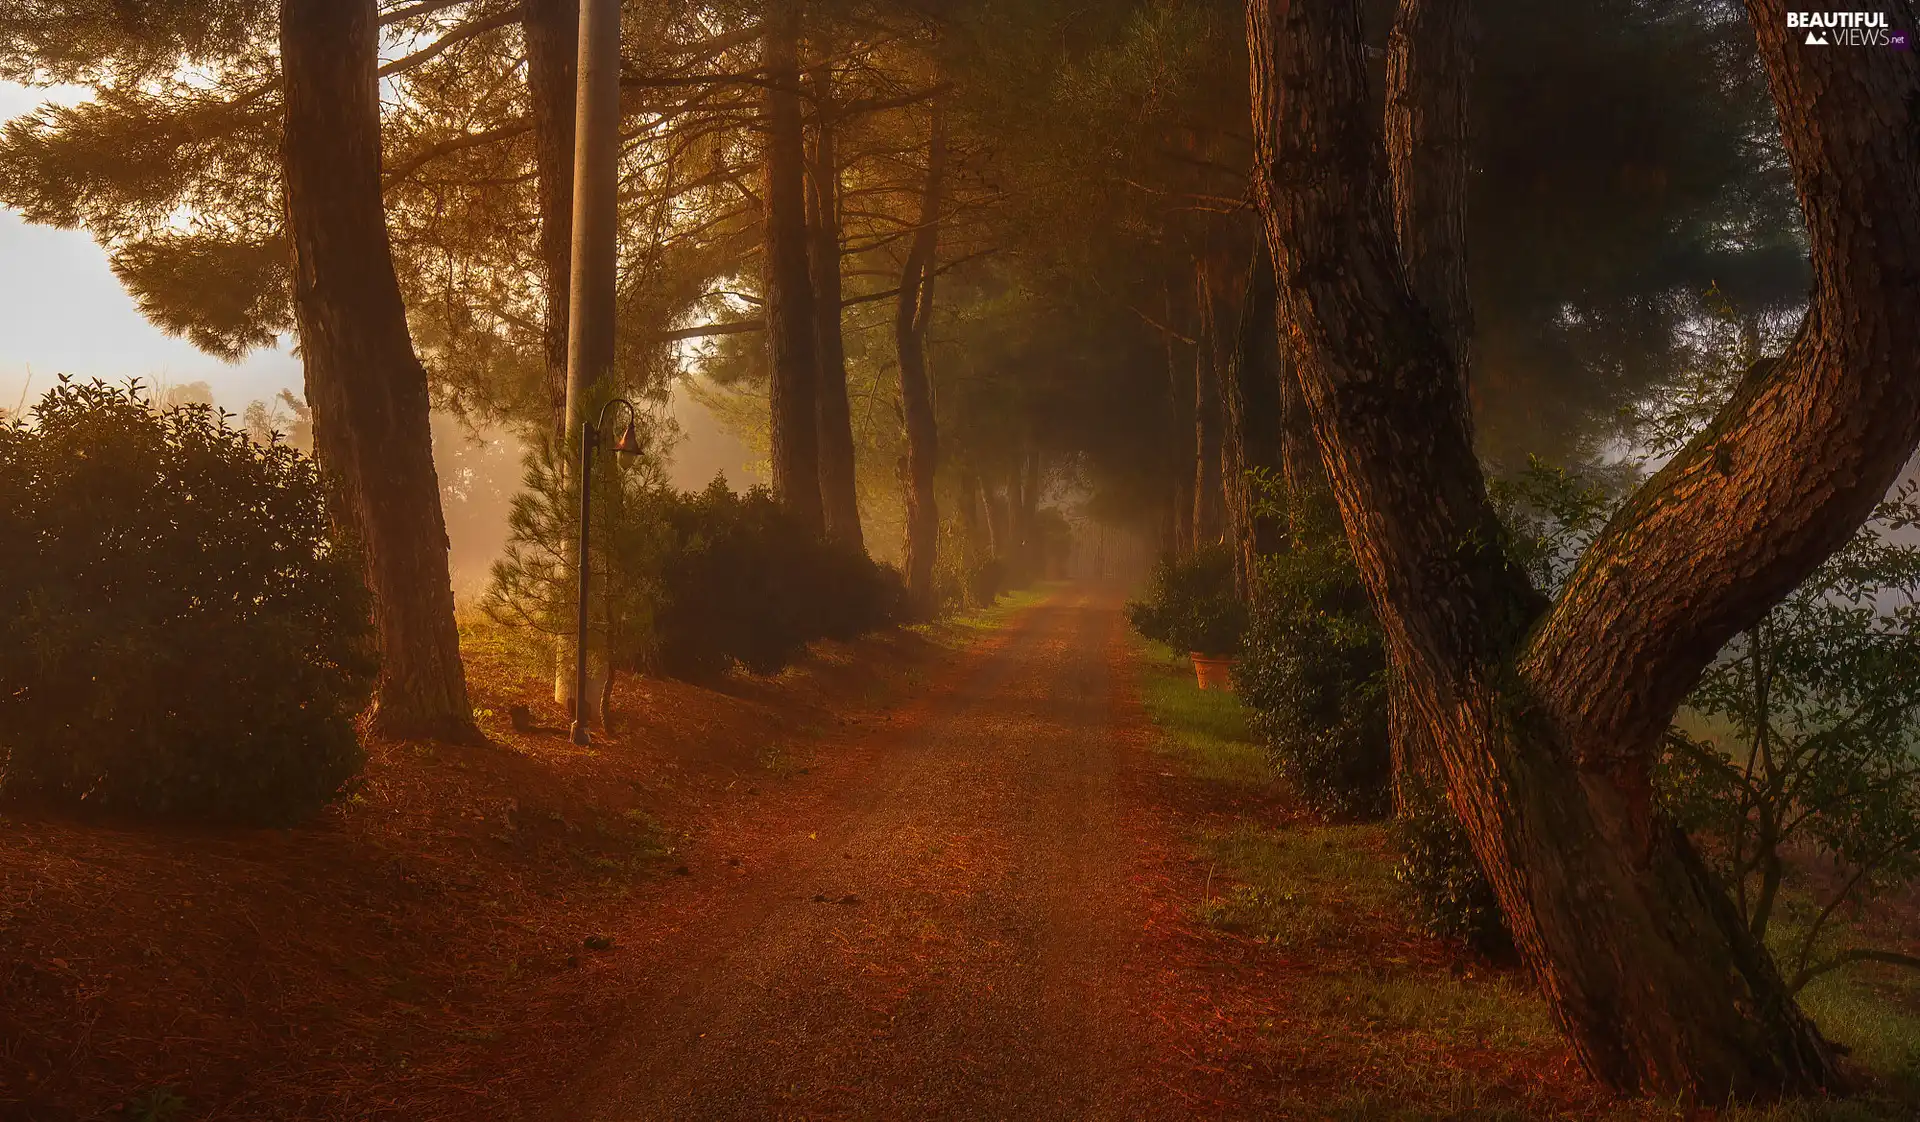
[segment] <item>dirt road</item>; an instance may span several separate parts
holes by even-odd
[[[553,1120],[884,1118],[1046,1119],[1184,1117],[1192,1112],[1153,1073],[1165,1053],[1145,990],[1152,971],[1149,904],[1134,879],[1136,839],[1122,821],[1121,770],[1137,744],[1139,711],[1128,703],[1117,603],[1071,592],[1026,613],[1001,637],[973,652],[912,716],[879,733],[856,767],[819,769],[820,803],[760,853],[730,858],[725,891],[692,893],[634,955],[644,962],[619,1021],[594,1042],[576,1080],[544,1112]]]

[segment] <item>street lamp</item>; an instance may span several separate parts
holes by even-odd
[[[571,729],[571,743],[581,746],[590,745],[587,672],[588,655],[590,572],[590,521],[593,455],[609,409],[615,406],[625,407],[629,421],[613,448],[616,455],[638,455],[644,450],[637,432],[637,412],[631,401],[617,397],[603,406],[596,420],[582,422],[580,463],[579,468],[580,498],[576,656],[574,688],[574,718]]]

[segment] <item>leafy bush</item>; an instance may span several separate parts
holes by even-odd
[[[1007,588],[1007,568],[1003,561],[993,556],[976,534],[970,534],[958,518],[942,521],[936,558],[934,579],[938,603],[942,611],[969,611],[991,606]]]
[[[1134,628],[1146,638],[1165,643],[1176,650],[1218,656],[1237,651],[1247,624],[1246,609],[1234,588],[1233,553],[1227,545],[1213,545],[1188,558],[1163,557],[1153,571],[1145,599],[1127,604],[1127,615]]]
[[[630,546],[622,554],[635,568],[628,584],[633,616],[649,615],[652,626],[616,648],[616,666],[694,679],[714,675],[735,661],[754,673],[774,674],[798,658],[812,639],[849,639],[886,625],[899,615],[905,597],[898,578],[857,551],[828,543],[808,533],[761,487],[738,495],[717,478],[706,490],[691,495],[664,488],[651,491],[633,508],[617,541]]]
[[[856,551],[822,541],[806,531],[762,488],[737,495],[720,478],[701,493],[681,493],[666,484],[654,460],[596,471],[593,627],[607,636],[615,668],[693,679],[711,678],[737,662],[754,673],[773,674],[793,662],[816,638],[849,639],[898,619],[904,597],[897,575]],[[549,639],[573,633],[577,587],[568,555],[579,500],[570,473],[560,472],[550,452],[530,456],[525,490],[513,505],[507,554],[495,565],[485,607],[493,619]]]
[[[1889,957],[1871,948],[1828,946],[1831,920],[1843,907],[1912,882],[1920,872],[1920,619],[1920,547],[1899,539],[1920,525],[1920,485],[1909,484],[1878,508],[1872,521],[1787,599],[1724,651],[1689,698],[1688,706],[1707,732],[1671,730],[1660,779],[1667,807],[1691,831],[1702,838],[1750,929],[1764,936],[1783,907],[1788,852],[1813,854],[1831,873],[1816,880],[1784,962],[1793,989],[1850,960]]]
[[[0,792],[49,804],[107,808],[176,817],[277,825],[295,822],[332,799],[363,763],[352,721],[370,698],[375,673],[369,603],[357,558],[331,534],[320,476],[312,462],[283,444],[255,444],[204,405],[154,411],[135,390],[63,381],[39,402],[31,424],[0,425]]]
[[[1290,781],[1306,804],[1320,812],[1350,819],[1384,816],[1391,806],[1391,756],[1388,734],[1387,668],[1382,636],[1344,537],[1334,524],[1303,525],[1286,552],[1262,556],[1256,573],[1257,589],[1240,661],[1235,670],[1235,687],[1277,771]]]
[[[1399,854],[1393,875],[1405,892],[1422,930],[1437,938],[1459,942],[1487,958],[1508,959],[1516,953],[1501,908],[1471,849],[1465,831],[1442,792],[1427,787],[1411,790],[1393,828]]]

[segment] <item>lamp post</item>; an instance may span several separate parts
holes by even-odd
[[[590,582],[590,523],[593,458],[600,432],[605,427],[607,411],[614,406],[625,407],[629,418],[627,426],[613,446],[616,455],[639,455],[643,450],[637,431],[637,412],[632,403],[624,398],[614,398],[602,407],[596,420],[582,421],[581,456],[579,468],[580,495],[577,626],[575,641],[574,717],[571,729],[571,743],[581,746],[590,745],[587,671],[588,665]]]

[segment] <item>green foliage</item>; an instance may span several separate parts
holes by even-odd
[[[938,606],[943,613],[968,613],[992,606],[1002,593],[1010,589],[1007,563],[991,554],[978,532],[971,533],[959,519],[942,520],[936,553],[934,579]]]
[[[131,1097],[125,1104],[127,1115],[135,1122],[177,1122],[188,1108],[188,1102],[170,1087],[160,1087],[148,1090]]]
[[[756,674],[773,674],[797,659],[812,639],[850,639],[898,619],[904,594],[896,574],[858,552],[814,538],[762,487],[738,495],[717,478],[706,490],[691,495],[662,488],[649,492],[624,526],[614,549],[635,562],[635,579],[627,584],[634,616],[649,613],[653,626],[616,648],[616,665],[687,678],[711,677],[735,661]]]
[[[1705,732],[1671,731],[1661,778],[1667,804],[1683,824],[1712,843],[1708,849],[1753,931],[1765,935],[1780,909],[1789,851],[1811,852],[1834,871],[1818,888],[1788,952],[1787,964],[1795,987],[1866,950],[1825,946],[1836,911],[1920,876],[1920,628],[1920,547],[1900,539],[1920,525],[1920,485],[1908,484],[1880,506],[1870,522],[1796,591],[1720,655],[1688,700]]]
[[[1178,651],[1221,657],[1237,651],[1246,627],[1246,611],[1234,588],[1233,555],[1229,546],[1215,545],[1204,548],[1188,558],[1164,557],[1153,570],[1145,599],[1128,603],[1126,611],[1130,622],[1142,636],[1166,644]]]
[[[1459,942],[1489,958],[1510,958],[1515,951],[1500,906],[1475,857],[1461,823],[1441,791],[1412,785],[1394,828],[1399,856],[1394,868],[1394,878],[1401,885],[1423,930],[1438,938]]]
[[[1492,478],[1489,482],[1490,497],[1504,528],[1508,554],[1524,569],[1537,587],[1557,591],[1563,584],[1614,508],[1615,500],[1610,491],[1590,477],[1530,456],[1525,470],[1513,476]]]
[[[1252,615],[1234,681],[1242,702],[1254,711],[1252,722],[1274,764],[1311,808],[1340,817],[1369,818],[1386,814],[1391,802],[1391,755],[1388,737],[1387,667],[1382,635],[1343,534],[1325,511],[1318,522],[1298,527],[1287,551],[1260,558]]]
[[[666,485],[654,460],[617,468],[609,458],[596,472],[593,562],[596,594],[589,623],[606,637],[615,668],[693,679],[711,678],[737,662],[754,673],[773,674],[793,662],[813,639],[851,639],[898,618],[903,594],[896,575],[860,553],[818,540],[800,526],[763,488],[738,495],[719,478],[701,493],[682,493]],[[546,639],[571,635],[575,627],[577,589],[569,547],[577,530],[578,493],[569,473],[561,473],[550,451],[529,456],[525,491],[514,501],[506,556],[496,564],[484,607],[496,621]]]
[[[356,557],[331,534],[320,474],[312,462],[283,444],[255,444],[205,405],[155,411],[129,389],[63,381],[35,409],[32,424],[0,427],[0,791],[50,804],[261,824],[291,824],[332,799],[363,762],[352,721],[370,697],[374,674],[369,600]]]

